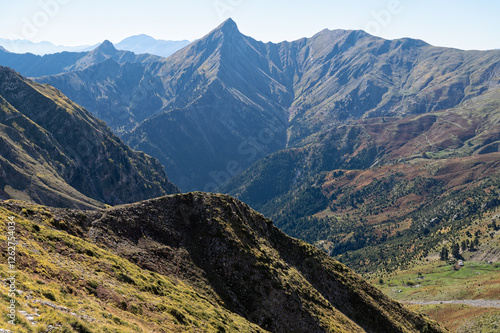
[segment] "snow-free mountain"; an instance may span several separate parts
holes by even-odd
[[[191,43],[187,40],[176,41],[170,40],[164,40],[156,39],[150,36],[143,34],[128,37],[123,40],[115,45],[117,49],[131,51],[138,54],[146,53],[156,55],[163,57],[167,57]]]
[[[185,190],[211,190],[268,154],[289,147],[303,147],[321,137],[321,133],[356,119],[380,117],[400,117],[454,107],[473,97],[486,93],[498,85],[499,51],[466,51],[432,46],[420,40],[404,39],[390,41],[372,36],[362,31],[324,30],[310,38],[280,43],[262,43],[240,33],[234,21],[229,19],[207,35],[165,59],[133,66],[110,60],[85,69],[55,76],[39,77],[37,81],[51,84],[104,120],[132,146],[159,158],[175,183]]]
[[[177,41],[169,40],[160,40],[144,34],[127,37],[115,45],[119,50],[131,51],[137,54],[148,53],[159,56],[166,57],[174,53],[190,43],[186,40]],[[17,53],[21,54],[26,53],[43,56],[43,55],[66,52],[84,52],[91,51],[99,45],[86,45],[74,46],[56,45],[47,41],[39,42],[34,42],[27,40],[19,39],[13,40],[0,38],[0,46],[13,53]]]
[[[479,154],[485,167],[479,179],[495,182],[495,153],[499,152],[496,103],[500,79],[500,51],[467,51],[438,47],[414,39],[384,40],[361,31],[341,30],[324,30],[309,38],[280,43],[262,43],[240,33],[234,21],[228,20],[211,32],[167,58],[129,56],[132,62],[123,57],[95,56],[78,69],[75,61],[65,73],[35,78],[39,82],[51,84],[105,121],[130,146],[158,158],[165,167],[170,179],[183,190],[223,191],[234,195],[275,219],[277,224],[289,233],[317,244],[333,255],[382,244],[403,232],[411,236],[440,227],[439,220],[420,213],[426,204],[429,213],[442,210],[447,204],[438,200],[452,194],[461,196],[484,185],[470,182],[464,173],[468,168],[457,165],[475,165]],[[404,187],[386,201],[375,200],[386,188]],[[382,176],[374,168],[391,169],[396,164],[403,168],[393,176]],[[344,184],[356,176],[360,185],[371,185],[369,189],[352,188]],[[95,50],[105,49],[107,54],[122,54],[106,41]],[[340,223],[362,208],[365,219]],[[460,216],[469,216],[462,211],[477,211],[467,206],[453,205]],[[417,221],[406,228],[394,229],[410,218]],[[364,170],[368,173],[353,173],[348,170]],[[337,235],[348,234],[338,243]],[[342,225],[342,232],[338,234],[336,224]]]

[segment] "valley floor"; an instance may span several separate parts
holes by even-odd
[[[453,332],[497,332],[500,328],[500,263],[465,261],[463,267],[458,270],[455,269],[455,265],[436,260],[429,262],[423,262],[411,269],[394,273],[387,277],[387,281],[382,277],[373,282],[386,294],[401,302],[413,311],[424,314],[443,325]]]
[[[500,230],[493,231],[491,227],[493,221],[498,221],[499,215],[497,209],[474,221],[468,226],[461,230],[453,241],[459,243],[470,235],[478,235],[481,245],[474,251],[465,250],[460,253],[463,258],[463,266],[460,266],[458,260],[452,259],[445,261],[439,260],[439,253],[433,253],[422,260],[414,261],[412,268],[397,271],[387,274],[374,274],[370,276],[371,281],[387,295],[399,301],[412,311],[426,315],[444,326],[452,332],[462,333],[489,332],[500,332],[500,262],[499,258]],[[446,242],[442,246],[448,246],[452,242]]]

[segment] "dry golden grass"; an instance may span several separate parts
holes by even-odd
[[[51,213],[42,207],[32,205],[23,212],[28,216],[37,216],[37,222],[0,207],[0,261],[0,276],[6,278],[9,274],[6,259],[7,236],[6,223],[8,217],[13,216],[16,223],[16,234],[20,243],[16,248],[16,290],[23,292],[15,296],[17,311],[27,311],[27,315],[38,314],[32,321],[21,313],[17,312],[16,325],[10,325],[6,316],[7,306],[10,300],[7,283],[0,284],[0,293],[2,305],[0,309],[0,328],[10,329],[16,332],[45,332],[51,326],[62,332],[210,332],[237,331],[260,332],[262,329],[222,307],[216,302],[207,298],[193,287],[181,281],[142,269],[130,262],[110,252],[84,240],[54,229],[51,224]]]

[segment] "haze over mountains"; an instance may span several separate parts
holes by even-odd
[[[18,39],[14,40],[12,39],[8,39],[0,38],[0,46],[5,48],[10,52],[22,54],[23,53],[30,53],[43,56],[43,55],[64,52],[82,52],[89,51],[95,48],[97,45],[66,46],[60,45],[56,45],[52,43],[47,41],[39,42],[33,42],[28,40]]]
[[[21,74],[28,77],[42,76],[82,70],[111,59],[119,63],[145,63],[158,61],[162,58],[160,57],[147,54],[137,55],[129,51],[120,51],[115,49],[112,43],[108,41],[105,41],[92,51],[75,53],[67,52],[39,56],[27,53],[25,54],[19,54],[2,51],[0,49],[0,63],[15,69]]]
[[[268,154],[286,147],[301,147],[315,140],[318,134],[354,119],[393,116],[399,117],[453,107],[468,99],[486,92],[497,84],[499,51],[466,51],[434,47],[418,40],[406,39],[390,41],[375,37],[361,31],[325,30],[310,38],[276,44],[259,42],[241,34],[232,20],[228,20],[206,36],[166,59],[133,67],[129,64],[101,63],[82,71],[37,78],[39,82],[51,84],[104,120],[132,146],[159,158],[175,183],[185,190],[210,190]],[[188,155],[178,142],[183,142],[193,150]],[[193,158],[200,162],[193,165]]]
[[[141,54],[146,53],[156,55],[163,57],[167,57],[184,47],[191,43],[187,40],[176,41],[166,40],[159,40],[152,37],[144,34],[128,37],[123,40],[115,45],[117,49],[121,50],[125,50],[133,52],[137,54]]]
[[[190,43],[186,40],[178,41],[159,40],[147,35],[142,34],[128,37],[116,44],[116,45],[119,50],[131,51],[138,54],[147,53],[153,54],[159,56],[166,57],[172,54],[176,51]],[[44,42],[35,43],[28,40],[13,40],[0,38],[0,47],[3,47],[9,51],[15,53],[30,53],[41,56],[51,54],[65,52],[86,52],[95,49],[98,45],[67,46],[59,45],[44,41]]]

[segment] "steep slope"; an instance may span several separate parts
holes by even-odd
[[[99,333],[108,331],[119,332],[175,332],[200,331],[213,333],[222,332],[267,332],[256,325],[223,307],[218,299],[211,297],[198,288],[172,275],[159,274],[143,268],[107,249],[98,246],[89,239],[71,235],[64,231],[65,225],[73,229],[78,227],[73,222],[76,217],[82,220],[88,212],[72,211],[73,216],[65,221],[61,220],[61,215],[45,207],[12,201],[8,203],[0,203],[0,219],[5,222],[0,227],[2,244],[7,244],[8,222],[12,217],[15,224],[15,236],[23,245],[16,247],[16,306],[16,325],[9,324],[5,305],[0,311],[0,327],[21,333],[37,331],[51,331]],[[0,286],[2,301],[11,300],[9,285],[3,282]],[[6,265],[0,265],[1,276],[11,276]],[[2,252],[6,253],[6,248],[2,245]],[[8,260],[3,254],[1,259]]]
[[[263,156],[285,147],[287,114],[281,103],[291,103],[292,96],[287,92],[286,77],[280,73],[272,61],[265,58],[260,51],[265,48],[264,44],[255,42],[240,33],[233,21],[228,21],[209,34],[168,58],[163,63],[150,66],[153,73],[162,80],[165,88],[165,104],[160,112],[146,120],[131,132],[124,135],[124,140],[133,147],[158,157],[168,171],[170,176],[181,188],[186,190],[199,189],[210,191]],[[189,147],[188,153],[184,147]]]
[[[4,98],[0,96],[0,139],[2,143],[0,150],[0,168],[1,172],[0,187],[0,199],[7,199],[11,198],[42,203],[54,206],[89,208],[103,207],[103,204],[84,195],[69,185],[54,167],[50,167],[44,163],[47,148],[52,148],[54,157],[58,155],[57,161],[64,156],[58,149],[58,145],[45,130],[13,108]],[[22,132],[29,132],[29,139]],[[37,143],[35,148],[33,142],[35,138]],[[9,119],[15,119],[15,122],[10,122]]]
[[[450,108],[494,89],[499,83],[500,51],[466,51],[434,47],[418,40],[406,39],[390,41],[375,37],[361,31],[337,30],[324,30],[310,38],[276,44],[259,42],[239,32],[235,23],[230,19],[201,39],[196,41],[164,60],[146,65],[142,76],[138,68],[131,77],[123,74],[129,71],[126,65],[114,65],[42,78],[38,81],[54,85],[104,120],[131,145],[160,159],[176,184],[186,190],[198,189],[209,190],[243,170],[258,159],[287,146],[300,148],[317,141],[318,137],[353,120],[378,117],[402,117]]]
[[[159,40],[147,35],[141,34],[143,35],[139,35],[128,37],[116,44],[116,48],[122,50],[127,50],[133,52],[137,54],[141,54],[146,53],[156,55],[163,57],[167,57],[186,46],[191,42],[184,40],[180,41],[164,40]]]
[[[129,51],[120,51],[115,49],[112,43],[106,40],[92,51],[84,52],[64,52],[40,56],[29,53],[22,54],[12,53],[5,50],[0,50],[0,65],[12,68],[21,74],[28,77],[37,77],[81,70],[100,63],[108,59],[112,59],[120,63],[147,63],[157,61],[163,58],[147,54],[137,55]]]
[[[498,161],[500,133],[500,88],[466,101],[456,108],[401,118],[377,118],[356,120],[316,136],[317,141],[305,147],[280,151],[258,162],[240,175],[223,185],[220,189],[237,197],[276,220],[277,225],[290,234],[316,244],[334,256],[376,245],[386,253],[396,252],[403,254],[396,262],[392,256],[367,249],[355,255],[351,253],[343,258],[356,269],[371,270],[386,264],[388,268],[405,264],[409,259],[429,251],[442,240],[438,232],[447,222],[460,227],[473,215],[500,203],[495,198],[500,168]]]
[[[92,116],[85,110],[68,99],[57,90],[47,85],[41,85],[25,79],[11,69],[0,67],[0,101],[1,137],[4,144],[1,148],[1,194],[3,198],[14,198],[31,200],[48,205],[86,207],[99,206],[103,203],[116,204],[136,201],[177,192],[177,188],[169,182],[160,164],[149,156],[133,151],[112,134],[105,124]]]
[[[161,80],[155,76],[147,73],[144,65],[136,63],[126,63],[122,65],[110,58],[96,65],[80,71],[46,77],[37,78],[36,81],[49,84],[65,91],[67,96],[73,101],[86,101],[85,107],[92,111],[93,115],[104,121],[117,133],[121,133],[125,130],[129,130],[148,117],[151,109],[161,108],[165,99]]]
[[[296,61],[296,79],[294,83],[294,102],[291,108],[289,135],[289,146],[302,146],[308,142],[307,137],[325,129],[331,129],[350,119],[410,115],[451,108],[498,85],[500,76],[500,51],[467,51],[434,47],[418,40],[407,39],[395,40],[386,40],[372,36],[362,31],[325,30],[310,38],[281,46],[282,57]]]
[[[50,209],[49,211],[8,202],[3,207],[17,214],[24,212],[25,216],[41,225],[39,229],[44,232],[49,224],[92,242],[134,262],[137,266],[154,272],[164,280],[177,279],[176,285],[184,284],[196,290],[189,299],[204,301],[221,307],[220,311],[236,313],[264,329],[274,332],[443,332],[440,327],[421,316],[407,310],[381,293],[343,265],[333,260],[317,249],[300,241],[290,238],[273,226],[271,222],[242,203],[228,196],[199,193],[176,195],[100,211],[86,212]],[[129,267],[121,280],[139,286],[148,284],[148,279],[137,276],[137,268]],[[109,273],[113,279],[116,274],[104,264],[94,289],[101,285],[107,289],[111,287],[100,279]],[[56,252],[66,256],[64,235],[55,235],[50,238],[57,244]],[[198,313],[181,305],[176,311],[184,316],[186,310],[192,317]],[[91,251],[97,260],[104,260],[104,253],[91,247]],[[65,276],[61,268],[50,273],[54,277]],[[78,247],[88,255],[87,244],[79,242]],[[180,324],[190,327],[186,317]],[[134,307],[145,308],[144,300]],[[96,297],[105,297],[102,293],[97,292]],[[159,289],[143,288],[152,292]],[[110,307],[118,307],[112,302]]]

